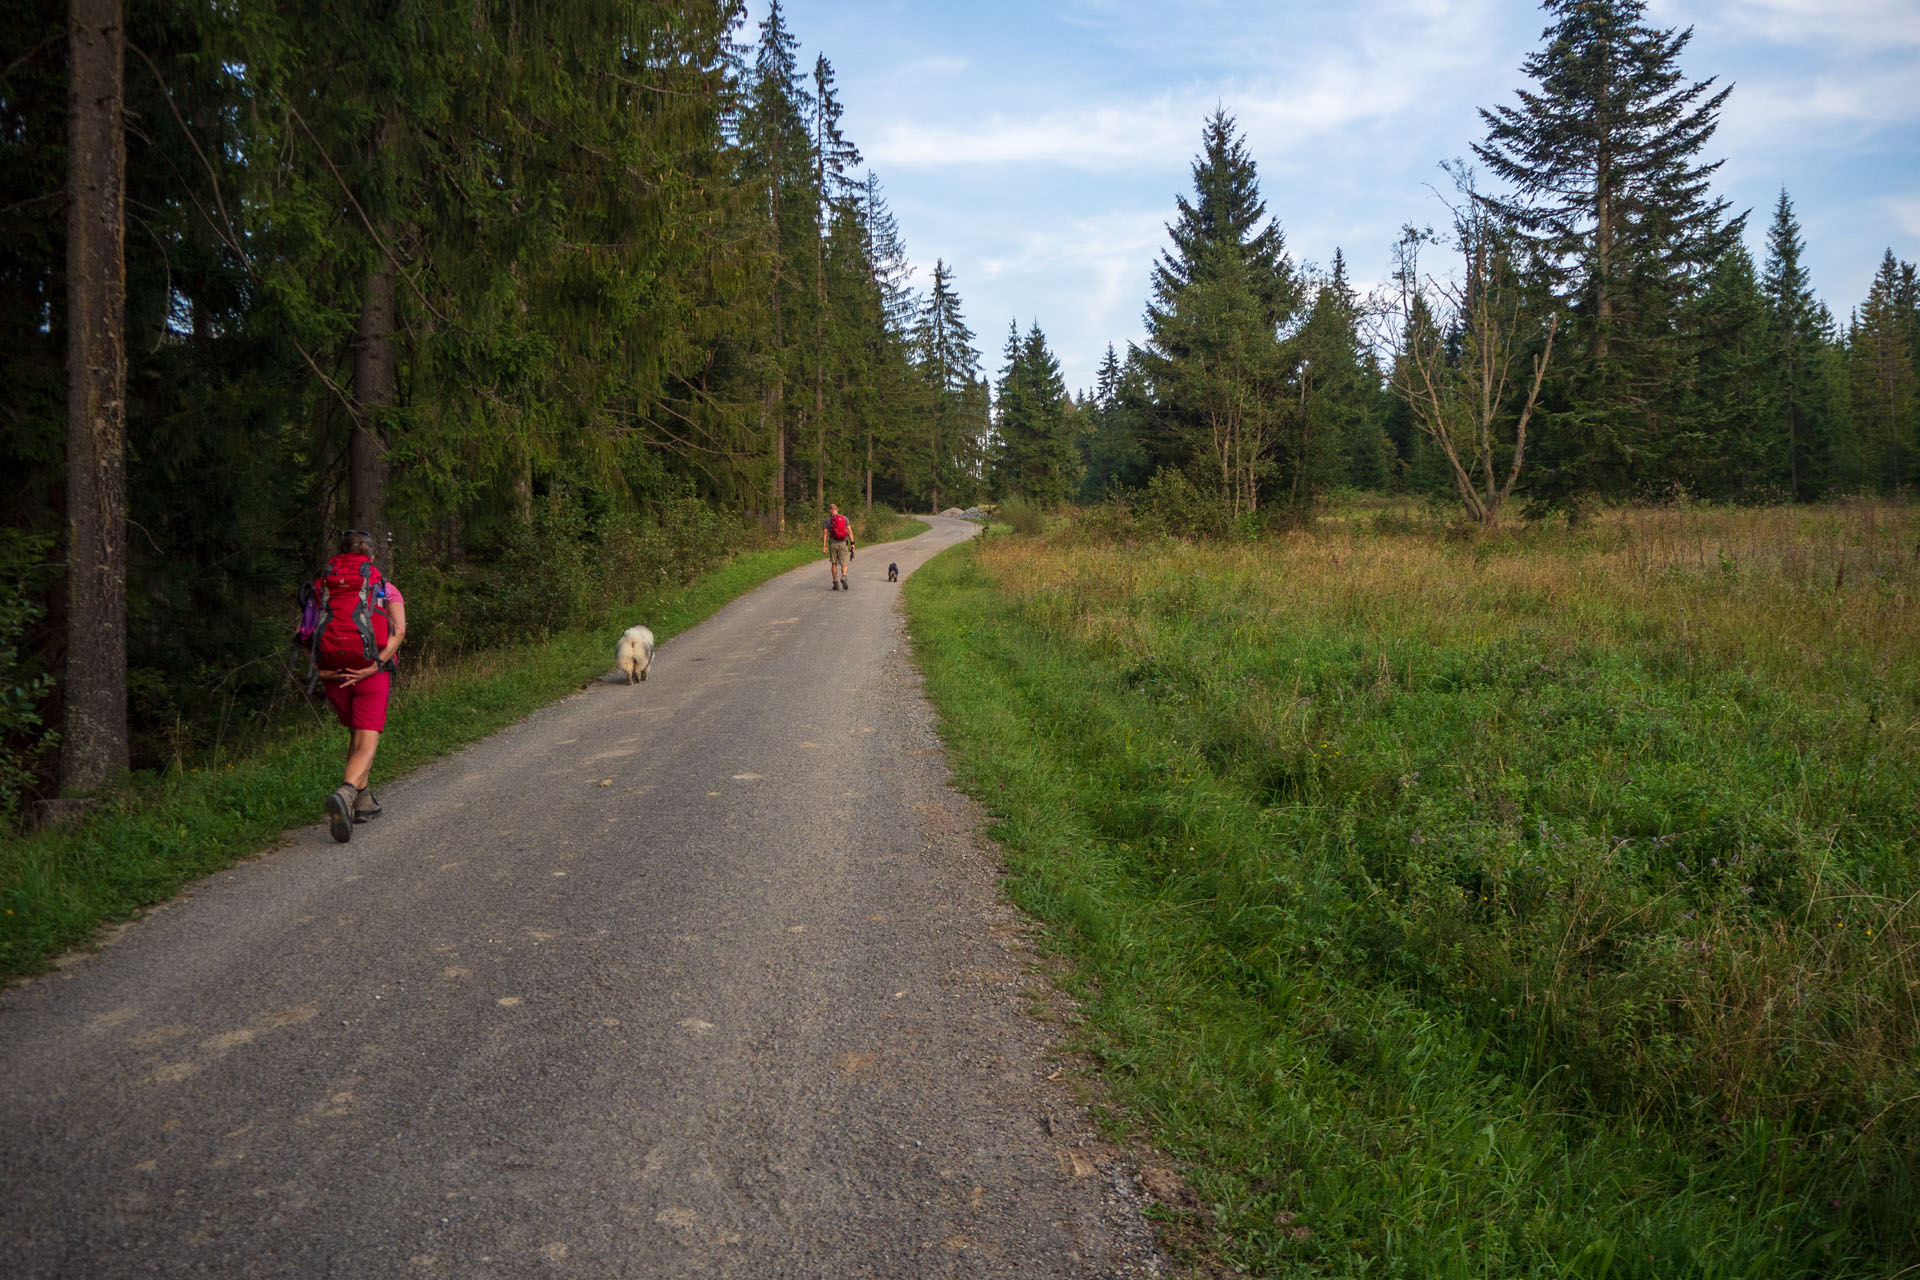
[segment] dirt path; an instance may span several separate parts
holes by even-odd
[[[937,518],[934,532],[858,556],[852,591],[829,592],[825,564],[782,577],[662,648],[647,684],[595,686],[381,793],[387,814],[340,847],[318,825],[291,833],[286,848],[208,880],[101,952],[0,998],[0,1253],[11,1276],[320,1275],[752,1277],[1117,1276],[1162,1273],[1125,1169],[1092,1135],[1054,1071],[1055,1028],[1034,1016],[1020,920],[996,898],[993,854],[973,835],[979,814],[951,789],[884,569],[890,559],[905,573],[973,528]]]

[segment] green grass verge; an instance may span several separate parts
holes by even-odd
[[[310,725],[291,728],[246,758],[205,768],[137,776],[78,828],[6,838],[0,848],[0,980],[43,971],[54,957],[93,938],[102,924],[119,921],[175,894],[187,883],[269,848],[286,829],[320,820],[319,801],[337,783],[345,738],[323,706]],[[610,670],[611,630],[643,618],[663,642],[772,578],[820,558],[818,545],[807,542],[743,554],[684,588],[660,592],[620,612],[620,621],[558,634],[550,640],[463,658],[411,681],[404,667],[375,769],[376,781],[392,779],[498,730]],[[909,538],[929,526],[910,520],[888,531]]]
[[[1157,547],[1080,574],[1069,552],[1033,570],[1041,549],[963,545],[929,562],[906,585],[914,643],[962,784],[990,807],[1016,902],[1044,922],[1048,944],[1070,958],[1086,1018],[1081,1031],[1123,1114],[1185,1169],[1203,1207],[1170,1213],[1169,1239],[1193,1262],[1265,1276],[1887,1277],[1919,1262],[1910,943],[1900,941],[1916,856],[1912,776],[1891,764],[1912,751],[1861,707],[1914,709],[1916,686],[1818,696],[1670,642],[1685,620],[1610,611],[1624,641],[1564,599],[1550,610],[1489,587],[1479,634],[1438,635],[1395,573],[1371,602],[1333,604],[1354,565],[1336,542],[1320,605],[1280,613],[1259,584],[1306,571],[1277,552],[1240,580],[1199,553]],[[1445,581],[1473,596],[1475,546],[1464,547]],[[1876,1010],[1888,1020],[1886,1061],[1859,1047]],[[1738,995],[1777,995],[1744,1031]],[[1747,1072],[1747,1093],[1721,1087],[1719,1063]]]

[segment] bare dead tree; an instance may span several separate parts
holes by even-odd
[[[1465,514],[1486,528],[1495,526],[1522,473],[1529,428],[1554,345],[1558,316],[1540,312],[1525,287],[1511,234],[1475,192],[1470,170],[1450,169],[1462,199],[1454,206],[1452,248],[1459,254],[1460,275],[1444,278],[1422,275],[1419,248],[1435,238],[1409,227],[1396,249],[1400,329],[1395,336],[1394,389],[1410,406],[1416,424],[1447,459]],[[1537,340],[1523,402],[1515,410],[1520,358]]]

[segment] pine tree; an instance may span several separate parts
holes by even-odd
[[[982,435],[986,425],[986,388],[979,378],[979,353],[971,346],[974,335],[964,322],[950,273],[943,259],[936,262],[931,289],[921,312],[915,333],[916,355],[922,377],[930,392],[931,406],[926,416],[924,442],[919,449],[915,477],[928,495],[931,510],[939,510],[942,491],[951,496],[978,483]]]
[[[838,124],[844,109],[836,97],[832,66],[823,53],[815,59],[811,147],[814,161],[813,187],[819,204],[818,221],[821,232],[815,239],[814,390],[813,408],[816,468],[815,506],[824,511],[828,428],[825,377],[828,340],[826,330],[829,313],[827,272],[825,264],[825,239],[838,211],[850,207],[855,188],[850,171],[861,161],[857,148],[845,138]]]
[[[1768,254],[1761,289],[1767,303],[1777,390],[1774,420],[1780,469],[1775,478],[1795,501],[1806,501],[1822,490],[1831,472],[1831,424],[1819,410],[1820,397],[1816,384],[1820,342],[1818,307],[1802,257],[1804,245],[1788,194],[1783,187],[1768,234]]]
[[[917,319],[920,303],[910,284],[913,272],[896,219],[887,204],[877,175],[869,170],[859,195],[866,239],[865,251],[871,272],[871,282],[882,298],[887,328],[903,338],[910,334]]]
[[[1005,352],[1006,364],[996,385],[991,477],[992,491],[999,497],[1020,496],[1045,508],[1059,505],[1080,482],[1079,464],[1070,430],[1070,404],[1060,370],[1036,320],[1023,340],[1015,323],[1010,326]]]
[[[1908,336],[1912,325],[1912,310],[1902,297],[1903,269],[1889,248],[1851,327],[1848,337],[1852,420],[1861,445],[1865,482],[1882,493],[1896,493],[1920,482],[1920,434],[1916,434],[1916,418],[1920,417],[1914,359]]]
[[[1651,483],[1676,431],[1685,370],[1695,354],[1677,317],[1709,269],[1738,236],[1745,215],[1729,218],[1727,201],[1710,197],[1709,183],[1720,162],[1699,162],[1731,87],[1712,92],[1713,80],[1686,83],[1677,65],[1692,33],[1647,26],[1642,0],[1545,0],[1553,21],[1522,68],[1538,88],[1519,92],[1520,104],[1481,111],[1488,136],[1473,149],[1513,194],[1487,203],[1520,230],[1528,248],[1548,262],[1572,314],[1568,336],[1583,358],[1565,365],[1566,381],[1551,391],[1554,400],[1533,489],[1568,503],[1593,490],[1622,491]]]
[[[1095,389],[1084,405],[1085,430],[1076,437],[1081,454],[1082,479],[1079,500],[1088,503],[1100,501],[1117,489],[1137,488],[1147,480],[1144,455],[1138,436],[1144,392],[1137,362],[1131,359],[1123,364],[1110,343],[1099,367]]]
[[[813,184],[813,161],[807,123],[812,104],[798,73],[797,40],[787,29],[779,0],[772,0],[759,29],[749,94],[739,130],[745,153],[744,168],[749,182],[758,188],[765,213],[765,242],[771,271],[767,286],[771,321],[764,412],[772,453],[770,503],[775,524],[784,529],[790,442],[794,422],[785,391],[806,367],[795,339],[811,330],[803,326],[815,295],[806,271],[815,263],[821,229],[818,220],[818,195]]]
[[[1812,414],[1827,426],[1827,445],[1824,456],[1828,493],[1857,493],[1867,484],[1867,466],[1865,448],[1853,416],[1852,361],[1846,334],[1829,309],[1823,303],[1818,307],[1815,324],[1819,337],[1812,371],[1811,388]]]
[[[1358,302],[1347,279],[1343,252],[1336,250],[1332,273],[1319,287],[1295,345],[1300,355],[1302,455],[1307,459],[1309,477],[1316,486],[1348,485],[1373,491],[1386,489],[1391,469],[1392,449],[1384,433],[1380,372],[1372,354],[1360,338]]]
[[[1722,499],[1750,498],[1763,492],[1783,468],[1784,443],[1774,425],[1779,416],[1780,388],[1778,352],[1771,326],[1771,312],[1746,248],[1737,243],[1721,256],[1687,318],[1699,353],[1689,388],[1691,401],[1684,409],[1685,430],[1676,434],[1669,447],[1665,473],[1693,494]]]
[[[1218,499],[1232,512],[1253,512],[1270,475],[1284,473],[1296,498],[1307,485],[1306,464],[1297,447],[1277,455],[1288,416],[1287,365],[1279,334],[1297,310],[1299,289],[1278,224],[1267,220],[1254,166],[1225,111],[1216,111],[1203,128],[1203,150],[1192,166],[1196,199],[1177,198],[1178,218],[1166,227],[1173,242],[1156,263],[1146,320],[1148,341],[1140,356],[1154,389],[1156,428],[1148,449],[1155,465],[1188,468],[1210,479]]]
[[[1403,394],[1390,395],[1382,426],[1393,449],[1397,486],[1414,493],[1442,496],[1452,488],[1452,480],[1443,457],[1420,427],[1410,399]],[[1413,292],[1394,347],[1395,356],[1387,371],[1390,388],[1411,387],[1416,376],[1409,357],[1426,335],[1436,330],[1436,324],[1422,292]]]
[[[882,389],[895,387],[902,379],[887,365],[905,363],[899,344],[887,330],[882,300],[867,253],[867,233],[861,207],[851,201],[835,205],[823,266],[827,283],[826,370],[830,483],[837,494],[854,487],[870,506],[876,445],[891,446],[888,414],[898,407]]]

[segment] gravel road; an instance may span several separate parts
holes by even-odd
[[[0,1266],[8,1276],[177,1276],[1095,1277],[1164,1274],[1125,1164],[1096,1138],[1066,1089],[1017,916],[997,899],[995,854],[976,834],[980,814],[952,788],[908,649],[887,562],[907,572],[975,528],[935,517],[933,532],[858,555],[849,592],[829,592],[825,561],[776,580],[662,647],[646,684],[598,683],[470,749],[379,791],[386,815],[337,846],[317,820],[271,853],[204,881],[97,952],[0,997]]]

